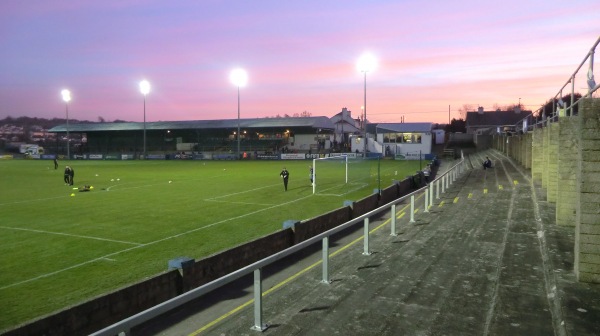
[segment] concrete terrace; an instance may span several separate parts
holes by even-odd
[[[315,250],[294,260],[285,261],[274,270],[265,270],[268,276],[263,282],[263,320],[269,327],[261,333],[253,330],[252,279],[246,278],[137,330],[133,334],[192,335],[600,335],[600,285],[578,282],[573,272],[574,246],[574,228],[555,225],[555,206],[547,201],[542,186],[532,184],[529,172],[497,150],[467,156],[468,169],[434,203],[429,213],[423,213],[422,202],[414,224],[408,222],[407,207],[398,207],[399,223],[396,236],[390,234],[389,217],[371,221],[370,255],[364,255],[360,229],[333,242],[329,264],[332,283],[321,283],[320,252],[317,245]],[[486,155],[495,163],[493,169],[483,170],[480,165]],[[451,163],[444,163],[441,168],[447,170]]]

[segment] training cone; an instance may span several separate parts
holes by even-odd
[[[94,187],[92,186],[90,186],[90,189],[94,189]]]
[[[74,197],[75,195],[73,192],[70,196]]]

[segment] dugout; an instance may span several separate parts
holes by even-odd
[[[144,126],[146,135],[146,148],[148,155],[156,154],[165,155],[180,153],[236,153],[238,142],[238,119],[220,120],[163,121],[155,122],[113,122],[68,124],[69,138],[81,139],[79,144],[71,144],[71,154],[76,156],[97,154],[108,155],[129,155],[136,158],[143,153],[144,141]],[[296,135],[304,135],[304,139],[309,138],[317,142],[317,138],[326,134],[333,134],[335,127],[329,117],[256,118],[239,120],[240,138],[240,152],[259,153],[273,153],[285,151],[288,145],[294,145]],[[49,150],[58,154],[66,154],[66,144],[60,140],[67,134],[67,125],[59,125],[49,130],[49,133],[55,133],[57,140],[54,146],[50,146]],[[305,135],[315,135],[307,138]],[[309,143],[306,148],[311,148]]]

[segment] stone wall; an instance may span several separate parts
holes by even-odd
[[[578,146],[578,131],[579,121],[577,116],[572,117],[561,117],[560,122],[558,149],[558,165],[557,178],[559,182],[557,186],[556,211],[556,221],[557,225],[568,226],[576,226],[577,192],[577,180],[578,158],[579,151]]]
[[[542,129],[543,137],[543,141],[544,145],[542,149],[543,153],[542,160],[542,187],[547,190],[549,181],[548,176],[548,164],[550,153],[549,149],[550,135],[549,129],[548,125],[551,124],[548,122],[546,126]]]
[[[533,146],[532,144],[533,132],[527,132],[525,135],[526,140],[524,143],[525,159],[524,166],[527,170],[532,168],[532,150]]]
[[[580,281],[587,282],[600,283],[600,99],[582,99],[579,103],[579,138],[577,187],[577,214],[575,244],[575,273]]]
[[[579,101],[579,116],[561,117],[558,122],[546,123],[543,128],[538,128],[518,139],[510,139],[507,147],[505,136],[499,136],[505,140],[494,142],[496,149],[504,152],[527,168],[529,161],[531,165],[531,175],[534,183],[539,183],[544,188],[549,202],[556,202],[556,224],[563,226],[575,226],[574,269],[577,278],[583,282],[600,283],[600,99],[587,98]],[[526,153],[531,148],[531,154]]]
[[[543,169],[543,149],[544,145],[543,128],[535,128],[532,133],[532,164],[531,168],[532,172],[532,178],[534,182],[538,183],[542,183]]]
[[[555,122],[548,125],[548,142],[547,159],[545,163],[547,166],[547,199],[549,202],[556,203],[557,195],[557,187],[559,182],[557,178],[558,166],[558,151],[559,137],[560,123]]]

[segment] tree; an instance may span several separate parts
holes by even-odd
[[[446,126],[445,131],[448,133],[455,133],[459,132],[462,133],[466,133],[466,124],[465,120],[461,119],[455,119],[453,118],[450,123]]]
[[[466,113],[470,111],[476,111],[477,109],[478,108],[474,105],[470,104],[463,104],[463,106],[462,107],[458,109],[461,119],[465,119],[466,117]]]
[[[569,94],[558,99],[552,98],[545,103],[540,110],[538,110],[536,116],[535,114],[536,119],[540,119],[544,116],[548,117],[552,117],[553,113],[556,113],[557,109],[556,106],[562,101],[563,107],[568,109],[571,105],[571,95]],[[572,112],[569,108],[569,115],[578,115],[578,104],[573,107]],[[575,102],[583,96],[579,93],[575,93],[573,96],[573,101]]]

